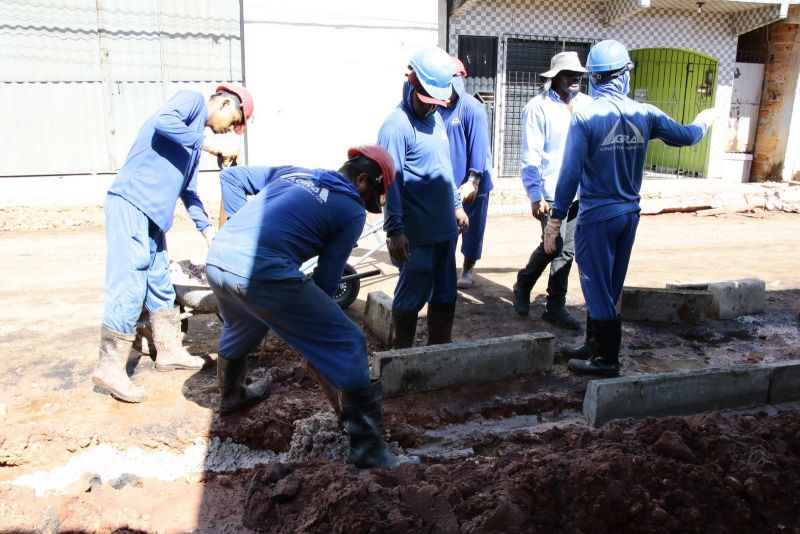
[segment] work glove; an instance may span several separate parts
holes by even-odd
[[[710,108],[702,111],[696,116],[695,121],[703,122],[709,128],[715,124],[719,118],[719,114],[715,108]]]
[[[560,236],[562,221],[557,219],[550,218],[547,223],[544,230],[544,250],[549,255],[555,254],[558,250],[558,239]]]
[[[469,224],[469,219],[465,211],[461,207],[455,211],[455,215],[458,228],[460,233],[464,233],[468,230]]]
[[[233,161],[237,158],[241,150],[240,136],[231,131],[224,134],[215,134],[207,128],[202,149],[207,152],[215,156],[220,156],[225,160]]]
[[[410,256],[410,247],[409,242],[405,234],[401,233],[392,236],[387,239],[387,247],[392,261],[396,266],[401,267],[403,266]]]
[[[211,226],[210,225],[207,229],[202,232],[202,234],[206,240],[208,247],[210,247],[216,235],[216,230]]]
[[[477,196],[478,190],[478,185],[474,179],[469,179],[461,185],[458,191],[462,202],[462,204],[468,204],[473,202]]]
[[[550,204],[546,200],[542,199],[543,200],[537,202],[531,201],[531,212],[534,218],[540,221],[543,221],[543,219],[550,211]]]

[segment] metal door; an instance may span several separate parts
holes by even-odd
[[[550,69],[550,60],[555,54],[566,51],[576,51],[584,65],[591,43],[587,41],[542,37],[516,36],[506,39],[506,65],[503,132],[501,138],[500,176],[507,177],[519,176],[520,172],[522,124],[522,112],[528,101],[542,91],[545,80],[540,74]],[[586,91],[588,82],[584,79],[581,90]]]
[[[682,124],[689,124],[700,111],[712,107],[717,88],[718,60],[704,54],[688,50],[672,48],[650,48],[630,51],[630,55],[635,64],[631,77],[631,97],[638,101],[651,103]],[[645,162],[645,172],[651,177],[662,175],[669,176],[707,177],[710,141],[707,135],[700,143],[691,147],[671,147],[658,140],[650,141]]]

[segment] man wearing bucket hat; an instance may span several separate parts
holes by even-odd
[[[467,229],[468,219],[454,181],[447,134],[440,115],[434,112],[438,106],[446,106],[452,92],[453,65],[450,56],[440,48],[433,47],[419,51],[410,60],[408,80],[403,84],[403,100],[382,124],[378,136],[378,144],[386,148],[394,160],[397,173],[394,186],[389,189],[386,200],[384,229],[387,233],[389,254],[394,264],[400,268],[400,276],[395,290],[392,310],[393,348],[403,348],[413,346],[418,313],[427,301],[428,345],[451,342],[457,292],[456,281],[455,247],[458,233]]]
[[[313,370],[350,436],[349,462],[361,467],[388,467],[404,461],[387,451],[383,436],[381,383],[370,381],[366,341],[362,330],[348,318],[331,297],[336,291],[346,262],[363,229],[366,217],[365,210],[381,214],[381,198],[390,187],[395,175],[394,162],[386,150],[371,143],[348,149],[348,158],[337,171],[286,166],[276,167],[236,167],[247,171],[250,190],[259,192],[248,202],[239,204],[239,208],[220,230],[209,250],[207,261],[207,277],[217,300],[223,325],[218,348],[217,375],[220,392],[219,411],[224,414],[259,402],[269,394],[271,386],[267,378],[246,384],[247,356],[271,329],[313,366]],[[313,276],[309,277],[299,270],[303,263],[314,256],[320,257]]]
[[[457,288],[466,289],[473,285],[473,268],[481,256],[488,210],[489,195],[493,187],[490,170],[491,160],[488,131],[488,121],[485,106],[465,91],[464,80],[467,74],[464,64],[456,57],[452,57],[454,74],[452,79],[453,91],[447,107],[439,107],[437,111],[441,116],[447,130],[454,179],[470,223],[467,231],[462,234],[461,252],[464,256],[462,272],[457,282]]]
[[[540,76],[547,79],[543,91],[527,104],[523,112],[522,155],[521,178],[531,203],[532,214],[540,223],[543,232],[550,215],[550,205],[553,201],[572,114],[592,100],[580,91],[580,81],[586,70],[581,64],[576,51],[567,51],[555,55],[551,60],[551,68]],[[574,237],[578,204],[576,199],[567,207],[568,214],[560,235],[564,245],[554,254],[545,253],[543,240],[532,253],[526,266],[518,272],[514,288],[514,309],[521,316],[529,315],[531,290],[549,264],[550,270],[548,279],[546,303],[542,319],[569,329],[580,329],[580,323],[572,317],[566,307],[568,280],[574,256]]]
[[[229,135],[242,134],[254,110],[253,98],[247,89],[235,84],[223,84],[206,100],[200,92],[185,90],[177,92],[142,126],[125,162],[108,191],[105,203],[107,254],[104,306],[98,366],[92,376],[93,383],[120,401],[141,402],[147,398],[144,389],[132,383],[126,371],[126,365],[136,337],[136,324],[144,308],[148,311],[153,343],[157,353],[155,365],[158,372],[182,369],[195,370],[203,367],[204,359],[191,355],[181,346],[179,310],[174,307],[175,292],[169,274],[169,262],[165,235],[172,225],[176,203],[180,197],[196,227],[210,244],[213,237],[213,227],[196,192],[197,175],[201,148],[225,159],[235,158],[239,150],[238,143],[229,139]],[[216,135],[207,137],[204,131],[208,128]]]
[[[671,146],[688,146],[699,143],[717,116],[713,108],[700,112],[690,125],[681,125],[657,108],[628,98],[630,75],[633,64],[624,45],[614,40],[606,40],[598,43],[589,51],[587,63],[594,100],[573,116],[550,218],[545,229],[545,250],[549,253],[557,252],[562,223],[578,188],[581,196],[575,240],[576,260],[581,272],[580,281],[587,308],[586,340],[583,346],[567,349],[568,367],[572,372],[601,376],[617,376],[620,370],[621,322],[616,307],[623,285],[639,220],[639,196],[648,141],[659,138]]]

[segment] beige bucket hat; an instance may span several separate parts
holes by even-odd
[[[551,61],[550,70],[543,73],[540,76],[548,78],[554,78],[560,71],[567,71],[585,73],[588,71],[581,65],[577,52],[571,51],[567,51],[559,53],[552,57]]]

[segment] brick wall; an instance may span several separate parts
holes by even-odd
[[[780,180],[782,171],[781,167],[787,155],[787,143],[793,110],[797,108],[800,113],[800,103],[793,102],[800,73],[800,25],[796,23],[780,22],[768,26],[768,51],[759,114],[751,176],[751,181]],[[800,15],[800,5],[790,6],[789,20],[796,21]]]

